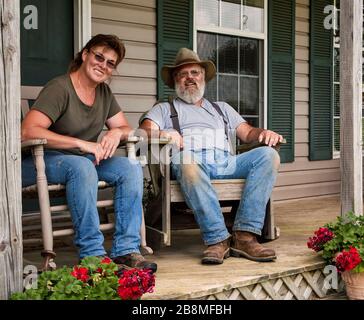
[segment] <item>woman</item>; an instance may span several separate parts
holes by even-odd
[[[97,199],[98,181],[103,180],[115,187],[114,205],[115,209],[115,233],[110,257],[118,264],[122,264],[128,267],[149,268],[156,272],[157,264],[146,261],[139,251],[143,185],[142,169],[137,161],[131,161],[127,158],[114,156],[117,147],[122,140],[126,139],[132,130],[105,80],[110,79],[113,71],[123,59],[125,55],[125,47],[116,36],[99,34],[93,37],[77,55],[70,65],[69,73],[58,77],[46,84],[22,124],[21,132],[23,140],[38,138],[47,138],[47,149],[45,153],[46,174],[49,183],[56,184],[60,183],[66,185],[66,195],[75,230],[75,243],[79,250],[79,255],[81,259],[87,256],[104,256],[106,253],[103,246],[104,239],[99,227],[99,218],[96,205]],[[36,174],[32,158],[27,156],[22,162],[23,186],[35,184]],[[109,129],[98,143],[97,139],[105,124]]]

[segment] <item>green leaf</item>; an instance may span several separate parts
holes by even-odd
[[[337,217],[336,221],[328,223],[324,226],[334,233],[334,238],[323,246],[323,251],[322,255],[324,259],[330,263],[334,260],[335,255],[339,253],[343,250],[348,250],[351,246],[357,248],[363,261],[364,259],[364,216],[356,216],[353,212],[349,212],[341,217]]]

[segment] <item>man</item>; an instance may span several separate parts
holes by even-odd
[[[224,102],[212,103],[204,98],[205,83],[211,80],[216,75],[216,69],[212,61],[201,61],[196,53],[186,48],[181,48],[177,54],[174,65],[164,66],[161,72],[163,81],[171,88],[175,89],[177,97],[171,103],[161,103],[156,105],[143,117],[141,127],[151,136],[169,137],[179,150],[172,155],[172,172],[179,182],[188,206],[193,210],[196,220],[200,227],[204,243],[208,246],[202,258],[202,264],[221,264],[230,254],[262,262],[276,259],[275,251],[259,244],[256,237],[261,234],[264,222],[266,205],[270,197],[277,173],[280,161],[278,153],[271,147],[282,141],[283,137],[275,132],[251,127],[231,106]],[[209,179],[224,179],[245,178],[246,182],[234,223],[232,238],[227,230],[216,193]],[[245,143],[257,141],[266,145],[236,156],[231,154],[228,135],[231,130],[235,131],[236,136]]]

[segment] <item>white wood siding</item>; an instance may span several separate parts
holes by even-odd
[[[295,161],[292,163],[282,164],[273,195],[275,201],[327,195],[336,194],[340,194],[340,164],[338,159],[325,161],[309,161],[309,59],[309,52],[310,12],[309,8],[310,0],[296,0],[296,46],[295,51],[296,55],[295,98]]]
[[[139,119],[142,113],[148,110],[156,102],[157,86],[157,71],[156,62],[157,58],[156,29],[156,0],[96,0],[92,2],[92,36],[101,33],[109,33],[117,35],[124,42],[126,49],[126,56],[122,63],[120,64],[111,81],[110,86],[127,117],[128,120],[133,127],[137,127]]]

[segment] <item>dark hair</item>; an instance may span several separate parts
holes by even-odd
[[[115,64],[116,66],[122,61],[125,56],[125,47],[121,40],[117,36],[113,35],[98,34],[91,38],[83,48],[80,52],[77,53],[74,59],[69,66],[69,73],[77,71],[81,66],[83,62],[82,57],[83,52],[85,51],[89,52],[93,47],[102,46],[112,49],[117,53],[118,58]]]

